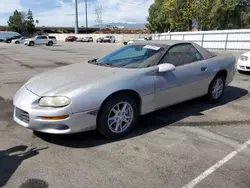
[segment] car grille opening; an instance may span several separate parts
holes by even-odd
[[[18,119],[26,123],[29,123],[29,113],[25,111],[18,108],[16,108],[16,114],[15,114]]]
[[[246,67],[246,69],[250,70],[250,67]]]
[[[245,69],[245,66],[240,66],[241,69]]]

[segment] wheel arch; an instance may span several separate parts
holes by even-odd
[[[121,90],[114,92],[107,97],[105,99],[102,103],[99,110],[97,115],[97,119],[98,119],[103,107],[105,103],[113,97],[119,95],[127,95],[134,99],[137,105],[137,106],[139,113],[140,116],[141,112],[141,107],[142,101],[141,97],[138,92],[135,91],[130,89],[123,89],[125,90]]]
[[[226,79],[228,75],[228,73],[226,69],[221,69],[223,70],[218,71],[215,77],[219,75],[225,76],[223,77]]]

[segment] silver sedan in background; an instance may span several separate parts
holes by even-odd
[[[195,43],[176,41],[143,41],[122,47],[101,58],[91,60],[87,62],[75,64],[59,68],[42,73],[32,78],[18,91],[14,97],[14,120],[21,125],[32,130],[42,132],[54,134],[68,134],[97,129],[105,136],[109,138],[118,138],[129,134],[135,126],[139,116],[152,112],[156,110],[205,95],[209,101],[214,103],[219,101],[224,92],[225,86],[232,81],[236,71],[235,66],[235,57],[231,55],[216,55],[205,49]]]
[[[26,37],[20,37],[22,38],[12,40],[12,43],[17,44],[24,44],[25,40],[29,38]]]

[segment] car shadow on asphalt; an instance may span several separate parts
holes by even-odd
[[[213,124],[213,122],[191,122],[183,123],[178,121],[191,116],[200,116],[205,115],[201,112],[220,106],[221,106],[233,101],[238,100],[243,100],[246,98],[250,97],[247,90],[235,87],[229,86],[225,89],[225,94],[219,103],[215,104],[207,104],[203,97],[163,109],[157,111],[144,116],[140,117],[137,125],[135,129],[132,133],[125,137],[120,140],[130,139],[131,138],[146,134],[164,127],[173,126],[202,126],[206,125]],[[47,142],[63,146],[75,148],[88,148],[106,144],[109,143],[119,141],[119,140],[109,140],[105,138],[96,131],[87,132],[69,135],[56,135],[40,133],[35,133],[36,136]],[[230,122],[214,122],[214,124],[225,125]],[[231,122],[237,124],[243,123],[245,122]]]
[[[0,150],[0,187],[4,187],[14,173],[24,160],[26,160],[39,154],[39,151],[47,149],[47,148],[38,149],[34,148],[31,149],[27,151],[28,146],[22,145],[14,147],[4,150]]]

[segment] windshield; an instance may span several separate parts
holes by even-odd
[[[142,68],[152,66],[156,64],[163,55],[165,53],[166,49],[161,47],[149,45],[130,45],[120,48],[117,50],[101,58],[96,60],[96,64],[99,65],[107,65],[116,67],[135,68]]]

